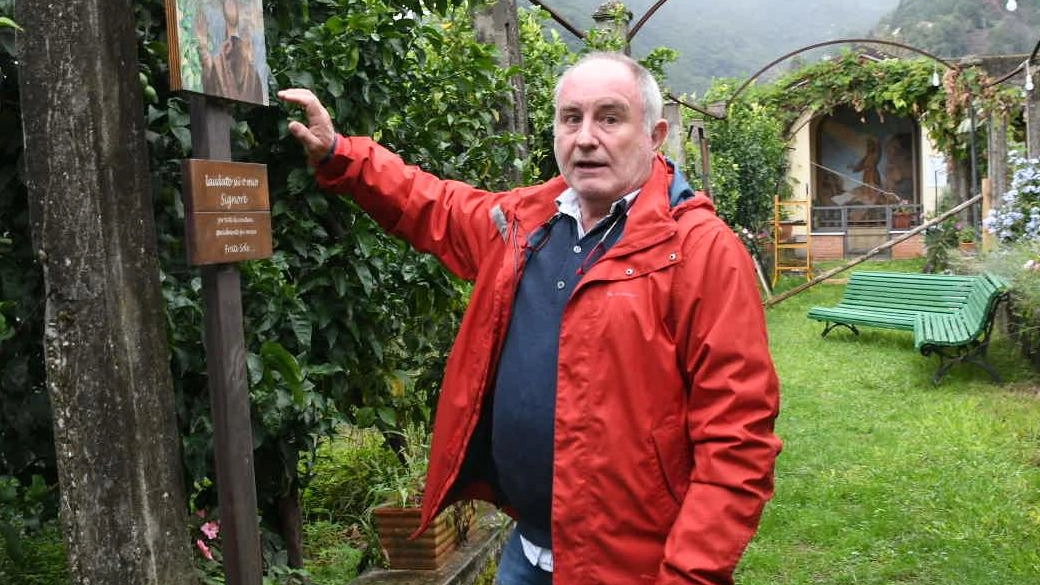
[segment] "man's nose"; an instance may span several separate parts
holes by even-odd
[[[593,120],[584,120],[578,130],[576,137],[576,143],[579,147],[586,148],[594,147],[598,143]]]

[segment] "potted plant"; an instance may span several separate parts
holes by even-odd
[[[429,454],[428,436],[412,428],[404,437],[400,466],[388,471],[385,480],[372,486],[374,500],[383,502],[371,510],[376,530],[390,569],[419,569],[434,570],[443,566],[460,543],[467,539],[475,517],[475,506],[470,502],[456,504],[438,515],[424,534],[414,539],[410,538],[420,525],[422,500]]]
[[[976,250],[976,245],[975,241],[976,235],[975,229],[971,225],[958,223],[956,225],[959,242],[959,247],[962,252],[969,254],[973,254]]]
[[[899,204],[893,207],[892,212],[892,218],[891,225],[892,229],[899,230],[909,229],[913,223],[915,211],[907,199],[900,199]]]

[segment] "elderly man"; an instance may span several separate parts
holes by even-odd
[[[646,69],[622,54],[594,53],[564,72],[556,88],[555,153],[562,176],[539,185],[497,194],[437,178],[409,165],[368,138],[336,136],[327,113],[310,91],[290,88],[279,96],[306,109],[307,125],[291,121],[289,128],[307,150],[323,189],[349,194],[388,231],[437,256],[455,275],[475,281],[472,298],[446,368],[434,429],[424,510],[424,526],[451,501],[475,497],[498,504],[518,521],[499,564],[498,584],[728,584],[773,489],[773,465],[781,445],[772,428],[778,409],[778,383],[768,350],[763,315],[750,257],[704,196],[692,192],[679,172],[657,150],[667,133],[659,87]]]

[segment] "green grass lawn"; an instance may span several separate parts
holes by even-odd
[[[938,360],[915,352],[911,333],[862,328],[858,338],[842,328],[821,339],[822,324],[804,317],[811,305],[837,303],[843,286],[823,283],[766,311],[772,346],[782,385],[782,411],[776,427],[786,446],[777,463],[776,497],[767,507],[760,530],[737,572],[740,585],[842,584],[1014,585],[1040,583],[1040,381],[1000,332],[990,348],[990,360],[1008,381],[1004,386],[993,385],[985,372],[969,364],[955,367],[938,387],[930,383]],[[853,270],[917,270],[916,263],[870,262]],[[788,288],[799,281],[782,281]]]

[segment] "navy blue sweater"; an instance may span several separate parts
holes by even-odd
[[[576,220],[559,213],[530,238],[527,262],[516,293],[510,324],[498,366],[493,405],[492,451],[501,490],[518,513],[518,529],[527,540],[542,547],[551,547],[550,518],[553,469],[554,422],[560,325],[565,305],[584,273],[620,238],[626,218],[625,205],[621,204],[582,239],[578,240]]]

